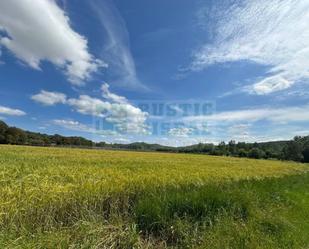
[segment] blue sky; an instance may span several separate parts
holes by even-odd
[[[0,118],[9,124],[28,130],[51,134],[80,135],[97,141],[118,142],[124,143],[141,141],[179,146],[201,142],[218,142],[223,140],[258,141],[289,139],[297,135],[309,135],[309,29],[309,0],[216,0],[211,1],[191,0],[159,0],[155,1],[91,0],[87,1],[71,0],[12,0],[0,2]]]

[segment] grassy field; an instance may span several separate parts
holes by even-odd
[[[11,146],[0,146],[0,248],[211,248],[279,248],[309,248],[309,165],[296,163],[181,154],[131,152]]]

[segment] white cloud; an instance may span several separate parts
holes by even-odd
[[[84,132],[90,133],[103,136],[114,136],[118,135],[117,131],[109,130],[98,129],[93,126],[86,125],[74,120],[68,119],[55,119],[52,123],[63,128],[75,131]]]
[[[244,90],[252,94],[263,95],[282,90],[286,89],[292,86],[295,82],[291,80],[287,79],[279,74],[276,75],[272,76],[271,76],[264,79],[256,83],[252,86],[243,88],[243,90]]]
[[[65,128],[71,130],[78,131],[89,132],[93,132],[93,129],[83,124],[82,124],[77,121],[66,119],[57,119],[53,120],[53,122],[54,124]]]
[[[107,142],[111,143],[114,143],[127,144],[131,143],[131,140],[127,138],[121,137],[121,136],[119,137],[112,137],[112,139],[108,139],[110,140]]]
[[[89,115],[97,116],[98,117],[102,117],[102,118],[106,116],[105,112],[110,109],[111,104],[109,102],[105,102],[99,99],[91,97],[87,95],[82,95],[77,99],[73,99],[75,98],[68,99],[67,103],[71,106],[77,111],[82,114]]]
[[[66,101],[66,95],[62,93],[56,92],[51,92],[43,90],[41,90],[41,92],[37,94],[32,96],[31,99],[35,101],[44,105],[51,106],[60,103],[64,104]]]
[[[104,97],[107,100],[109,100],[113,102],[122,104],[127,103],[128,103],[128,101],[125,97],[117,95],[118,94],[111,93],[109,89],[109,85],[107,83],[103,83],[101,87],[103,99]]]
[[[212,29],[213,39],[212,44],[207,44],[201,49],[195,53],[195,58],[191,68],[194,70],[199,70],[212,64],[246,60],[252,61],[270,67],[268,74],[265,78],[256,82],[252,86],[242,89],[252,94],[256,94],[263,95],[289,88],[296,83],[309,79],[309,70],[308,66],[309,60],[309,31],[308,27],[309,19],[309,0],[289,0],[243,0],[238,2],[226,0],[221,4],[207,12],[207,18],[211,19],[213,24]]]
[[[178,128],[173,128],[168,131],[168,133],[170,136],[181,137],[187,137],[195,130],[192,128],[185,127],[182,127]]]
[[[123,133],[138,134],[144,134],[148,133],[148,127],[146,124],[148,113],[143,111],[129,103],[125,97],[117,95],[109,91],[107,83],[102,86],[103,95],[107,100],[111,100],[112,102],[102,100],[98,98],[91,97],[87,95],[80,95],[79,98],[70,98],[66,100],[65,95],[61,95],[60,93],[54,94],[56,93],[51,94],[50,92],[41,94],[35,98],[41,102],[45,101],[45,103],[63,103],[68,105],[74,108],[78,112],[85,115],[91,115],[96,117],[101,118],[110,123],[113,124],[118,131]],[[58,97],[60,96],[64,98],[51,98],[56,96]]]
[[[35,69],[40,69],[40,65],[42,61],[48,61],[60,68],[64,69],[66,74],[71,82],[75,84],[81,84],[90,77],[91,73],[97,71],[99,67],[107,65],[95,58],[89,53],[88,48],[87,39],[73,30],[70,25],[70,21],[67,15],[57,4],[55,0],[11,0],[9,1],[0,1],[0,30],[4,31],[7,35],[0,35],[0,44],[10,50],[19,59]]]
[[[255,122],[263,120],[269,121],[277,123],[300,122],[309,122],[309,105],[305,106],[295,107],[273,108],[267,108],[255,109],[241,110],[222,112],[207,116],[197,116],[185,117],[183,121],[194,122],[200,122],[204,121],[213,122],[221,122],[225,123],[236,122]]]
[[[227,134],[227,138],[230,138],[230,140],[243,141],[250,141],[251,138],[252,140],[252,134],[250,133],[250,129],[251,125],[247,124],[237,124],[230,126],[227,130],[228,136]]]
[[[113,123],[120,132],[127,133],[147,133],[147,127],[145,123],[148,115],[147,113],[142,111],[138,108],[128,103],[126,104],[112,103],[95,98],[93,98],[87,95],[82,95],[77,99],[69,99],[68,104],[73,107],[80,113],[88,115],[92,115],[97,117],[104,118],[108,122]]]
[[[0,106],[0,114],[4,115],[15,116],[22,116],[27,114],[23,111],[18,109],[13,109],[8,107],[2,106]]]

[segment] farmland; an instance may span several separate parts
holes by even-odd
[[[309,169],[308,165],[289,162],[271,161],[197,155],[73,149],[65,148],[48,148],[17,146],[0,146],[0,248],[7,248],[306,248],[309,244]]]

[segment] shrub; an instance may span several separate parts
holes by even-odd
[[[258,159],[265,158],[265,152],[257,148],[254,148],[250,150],[249,155],[250,158]]]

